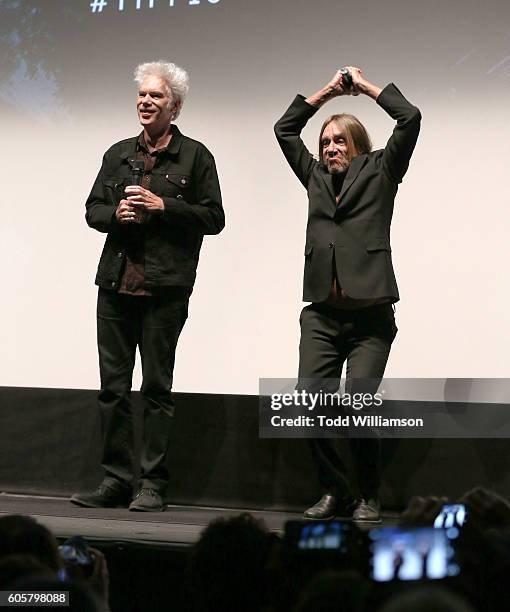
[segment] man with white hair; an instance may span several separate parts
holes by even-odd
[[[140,135],[114,144],[104,155],[102,166],[86,203],[86,219],[89,226],[107,235],[96,277],[98,287],[97,330],[101,383],[98,399],[101,411],[104,446],[102,464],[106,475],[95,492],[72,495],[71,502],[84,507],[112,507],[128,505],[132,511],[160,511],[164,509],[163,496],[168,480],[166,458],[174,407],[171,392],[176,344],[187,317],[188,302],[194,283],[203,235],[217,234],[224,228],[224,215],[214,158],[204,145],[183,135],[173,123],[178,116],[188,89],[188,74],[175,64],[160,61],[140,64],[134,74],[138,85],[137,114],[143,129]],[[133,423],[130,393],[137,345],[141,356],[143,380],[140,391],[144,406],[144,428],[142,445],[140,486],[135,499],[131,501],[133,470]]]

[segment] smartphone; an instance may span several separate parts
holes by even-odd
[[[451,538],[446,530],[429,527],[385,527],[371,530],[368,535],[369,543],[370,577],[377,582],[429,580],[442,579],[459,575],[460,568],[455,558],[455,553]]]
[[[58,547],[60,554],[64,564],[64,572],[61,579],[63,580],[78,576],[86,577],[91,575],[94,567],[94,561],[88,550],[88,545],[85,539],[80,536],[74,536],[66,541]]]
[[[461,527],[466,522],[467,512],[464,504],[445,504],[434,520],[434,528],[443,528],[448,529],[456,527]]]
[[[335,551],[342,554],[347,553],[349,536],[351,532],[351,528],[350,524],[335,520],[331,521],[290,521],[286,523],[284,541],[288,547],[297,551]]]

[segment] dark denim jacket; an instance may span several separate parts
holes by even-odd
[[[204,145],[181,134],[177,127],[172,125],[172,138],[166,150],[159,155],[151,174],[151,191],[164,199],[165,210],[163,214],[151,214],[144,226],[137,226],[136,231],[144,231],[145,255],[145,283],[147,287],[185,286],[191,288],[194,283],[203,235],[217,234],[223,229],[225,222],[217,173],[213,156]],[[127,246],[133,235],[134,226],[125,226],[117,222],[114,211],[124,195],[125,186],[132,184],[132,167],[135,157],[138,136],[114,144],[105,154],[102,165],[86,203],[86,221],[90,227],[107,234],[95,281],[100,287],[114,289],[118,287]]]

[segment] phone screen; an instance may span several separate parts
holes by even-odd
[[[460,527],[466,522],[467,514],[464,504],[445,504],[434,520],[434,527],[439,528],[445,528],[447,529],[455,527]]]
[[[307,525],[302,528],[298,542],[297,547],[302,550],[308,549],[341,550],[345,537],[345,533],[343,533],[343,527],[341,523],[336,522],[330,523],[313,524]]]
[[[286,524],[286,529],[285,538],[287,542],[294,550],[303,551],[332,551],[347,552],[347,539],[350,528],[350,526],[339,521],[318,522],[304,521],[291,521]]]
[[[447,531],[432,527],[414,528],[389,527],[371,530],[369,534],[370,544],[371,578],[379,582],[386,582],[394,580],[408,581],[413,580],[442,579],[459,574],[459,567],[455,560],[454,550]]]

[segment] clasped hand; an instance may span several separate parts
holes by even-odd
[[[150,191],[140,186],[134,185],[130,185],[125,188],[127,197],[121,200],[116,212],[116,218],[121,223],[142,223],[145,213],[155,213],[164,211],[164,203],[161,197],[156,195]]]
[[[328,84],[328,87],[332,89],[336,95],[359,95],[362,91],[362,86],[364,82],[363,74],[360,68],[350,66],[346,66],[346,68],[350,73],[352,80],[352,87],[347,86],[345,82],[345,77],[339,69]]]

